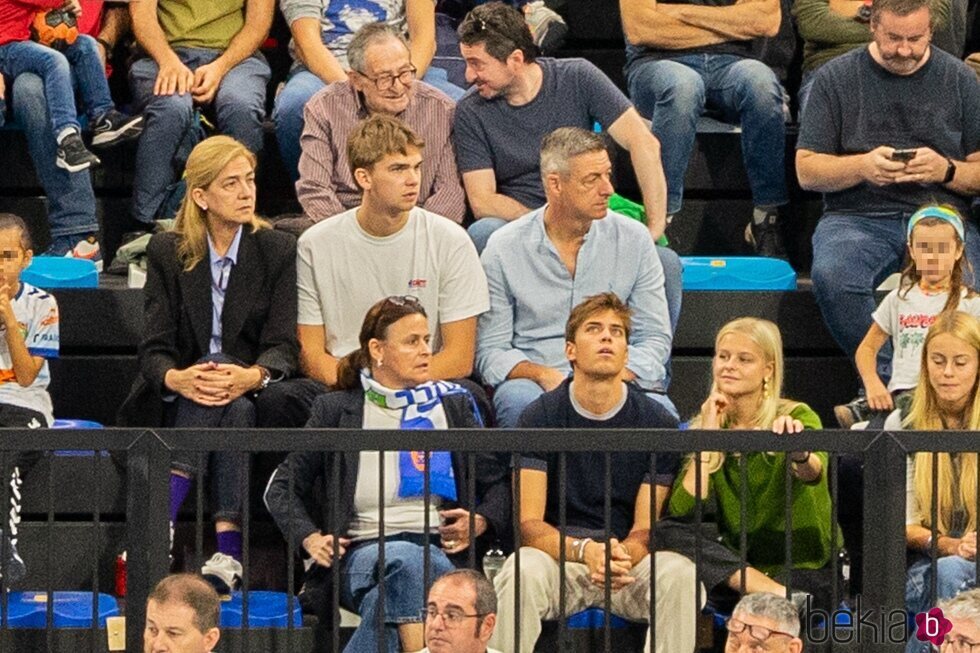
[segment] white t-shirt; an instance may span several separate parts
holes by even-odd
[[[380,533],[379,492],[379,453],[375,451],[365,451],[360,453],[354,500],[354,513],[348,532],[352,541],[378,538]],[[424,533],[425,504],[422,498],[399,498],[399,451],[388,451],[384,453],[385,471],[384,501],[385,511],[385,536],[401,533]],[[365,400],[363,429],[400,429],[401,409],[383,408]],[[429,516],[430,532],[436,533],[440,524],[438,497],[433,495],[430,504]],[[432,416],[435,421],[445,423],[444,409],[441,404],[432,410],[439,415]]]
[[[22,282],[20,291],[12,301],[13,310],[30,354],[47,359],[58,357],[60,339],[59,330],[59,314],[56,299],[45,291]],[[50,426],[54,419],[51,399],[47,390],[50,380],[49,366],[46,359],[32,384],[26,388],[17,383],[10,354],[4,333],[5,327],[0,323],[0,404],[13,405],[41,412],[49,422],[38,426]]]
[[[304,232],[297,245],[298,323],[304,325],[324,325],[327,337],[326,348],[333,356],[341,357],[359,347],[358,336],[365,315],[372,305],[382,298],[393,295],[412,295],[419,298],[427,314],[434,352],[440,349],[439,325],[477,316],[490,309],[486,278],[474,246],[465,230],[451,221],[418,207],[413,208],[405,227],[393,235],[379,238],[370,235],[361,228],[356,217],[358,206],[319,223]]]
[[[881,303],[873,314],[873,318],[880,328],[891,337],[893,346],[892,375],[887,389],[892,392],[915,387],[918,382],[921,363],[922,347],[928,329],[942,311],[948,299],[948,293],[926,294],[916,284],[905,294],[898,289],[892,290]],[[980,318],[980,297],[966,298],[962,297],[958,306],[959,310]]]

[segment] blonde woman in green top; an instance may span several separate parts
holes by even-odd
[[[792,478],[792,561],[794,568],[821,569],[830,561],[832,532],[830,502],[826,476],[827,456],[824,452],[796,451],[788,453],[761,452],[744,454],[748,471],[747,503],[747,560],[754,568],[747,571],[746,590],[780,592],[781,585],[770,579],[782,571],[785,560],[785,495],[784,458],[789,455]],[[778,329],[772,322],[754,318],[741,318],[724,325],[716,338],[712,389],[699,414],[691,422],[691,428],[738,430],[771,430],[777,434],[790,436],[803,430],[822,428],[818,416],[805,404],[784,399],[781,395],[783,372],[782,342]],[[724,544],[731,550],[738,552],[741,527],[741,486],[740,455],[704,451],[700,456],[702,498],[716,497],[718,527]],[[694,512],[696,467],[691,457],[675,483],[669,505],[670,515],[685,516]],[[741,572],[737,570],[728,585],[735,587]],[[794,586],[807,585],[794,576]]]

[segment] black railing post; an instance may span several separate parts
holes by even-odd
[[[145,431],[127,450],[127,606],[126,650],[130,652],[143,651],[142,642],[146,611],[146,599],[151,589],[169,570],[169,484],[170,450],[153,431]]]
[[[887,433],[880,433],[866,448],[864,454],[864,515],[863,565],[864,591],[860,607],[862,612],[871,611],[876,628],[864,627],[861,619],[857,620],[857,635],[861,651],[897,653],[904,650],[905,644],[899,641],[891,641],[889,624],[893,615],[904,614],[905,572],[905,476],[906,454],[900,443]]]

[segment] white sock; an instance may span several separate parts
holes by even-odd
[[[56,136],[56,142],[60,145],[64,139],[70,134],[75,133],[79,133],[77,129],[73,125],[65,128],[60,132]]]

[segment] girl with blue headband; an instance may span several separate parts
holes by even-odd
[[[856,351],[855,361],[866,392],[866,409],[873,411],[892,411],[899,395],[910,393],[918,383],[922,349],[926,332],[942,312],[960,310],[980,318],[980,299],[973,290],[964,284],[964,267],[969,265],[964,255],[964,222],[956,210],[946,205],[928,205],[918,210],[910,217],[907,228],[907,244],[910,261],[903,271],[899,287],[888,294],[874,313],[872,325]],[[847,427],[857,421],[871,417],[860,400],[834,408],[840,424]],[[891,378],[886,386],[878,375],[877,352],[890,338],[893,346]]]

